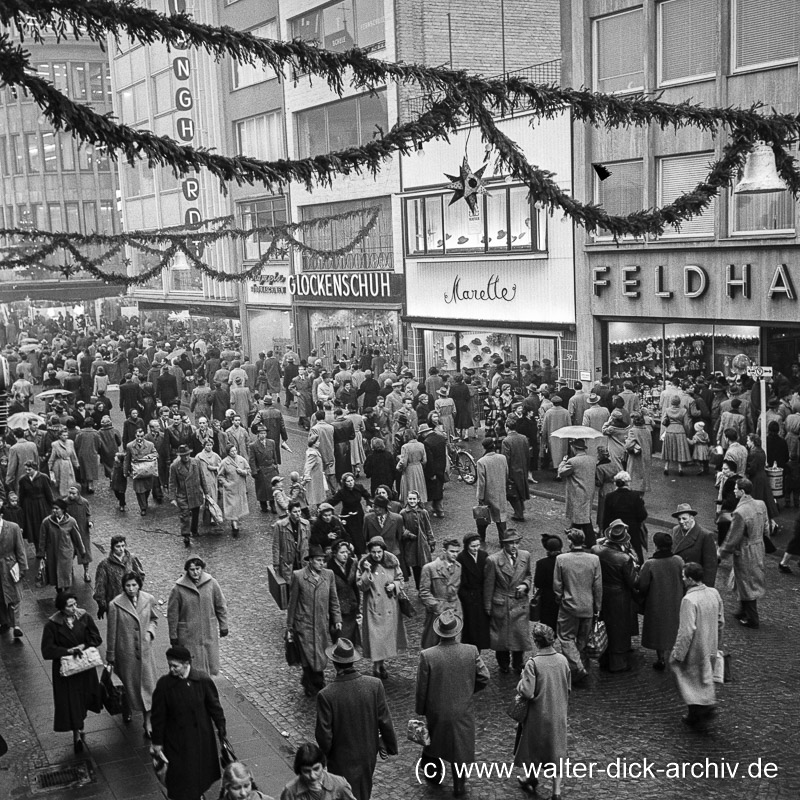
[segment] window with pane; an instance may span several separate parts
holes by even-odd
[[[85,102],[88,97],[86,65],[82,63],[73,63],[70,65],[72,76],[72,99]]]
[[[77,233],[81,232],[79,205],[76,203],[65,203],[65,216],[66,230],[69,232]]]
[[[734,0],[733,21],[733,44],[732,53],[735,69],[745,68],[790,61],[796,61],[800,47],[800,17],[797,0]]]
[[[114,204],[110,201],[99,201],[99,231],[108,232],[116,231],[117,227],[114,224]]]
[[[68,134],[62,133],[58,134],[59,148],[61,159],[61,166],[63,171],[73,171],[75,167],[74,139]]]
[[[236,138],[239,155],[244,155],[264,160],[276,159],[283,156],[281,125],[281,111],[271,112],[271,113],[249,118],[235,123]]]
[[[48,211],[50,230],[54,232],[61,232],[65,231],[61,207],[60,204],[48,204]]]
[[[718,49],[716,15],[716,0],[668,0],[658,5],[658,60],[660,84],[714,75],[716,70],[715,62]]]
[[[65,94],[69,95],[68,82],[68,71],[66,62],[56,62],[52,64],[53,84],[57,90]]]
[[[697,155],[663,158],[659,159],[658,180],[658,205],[662,206],[671,203],[680,196],[691,191],[707,177],[713,157],[713,153],[702,153]],[[713,237],[716,206],[716,197],[702,214],[682,223],[679,230],[669,229],[665,232],[664,236],[701,237]]]
[[[24,204],[17,205],[17,211],[18,227],[29,230],[34,227],[34,220],[30,208]]]
[[[175,106],[173,83],[173,73],[171,69],[156,75],[153,79],[153,87],[155,102],[155,114],[161,114],[173,110]]]
[[[102,66],[103,70],[103,78],[105,90],[105,102],[110,105],[113,101],[113,94],[110,71],[108,63],[103,62]]]
[[[606,93],[638,91],[644,88],[644,20],[642,8],[596,20],[594,26],[594,58],[595,90]]]
[[[231,60],[233,89],[242,88],[270,80],[277,77],[275,71],[265,67],[261,61],[253,65]],[[272,20],[261,26],[248,32],[254,36],[266,39],[278,39],[278,31],[277,20]]]
[[[605,164],[611,175],[602,181],[594,173],[596,202],[604,207],[609,215],[623,216],[642,209],[644,204],[643,189],[643,164],[641,160],[611,163]]]
[[[445,253],[474,254],[519,252],[544,252],[546,248],[546,228],[545,215],[531,203],[527,187],[498,186],[489,188],[486,195],[479,197],[476,210],[473,214],[465,202],[449,203],[451,192],[406,200],[407,250],[409,254],[432,255]]]
[[[159,170],[160,182],[160,191],[171,191],[179,188],[180,184],[180,179],[176,177],[171,168],[162,168]]]
[[[34,227],[39,230],[46,229],[47,226],[44,206],[42,204],[32,203],[30,207],[31,219]]]
[[[92,202],[83,202],[84,226],[85,233],[92,233],[100,231],[97,224],[97,203],[92,201]],[[102,231],[105,233],[111,233],[111,229]]]
[[[37,77],[49,82],[52,83],[52,67],[50,63],[36,63],[35,68]]]
[[[138,166],[131,166],[127,164],[123,166],[123,175],[127,191],[126,194],[131,197],[142,195],[140,177]]]
[[[334,152],[371,141],[378,128],[384,131],[388,131],[388,116],[386,92],[381,90],[376,96],[363,95],[301,112],[295,114],[299,155],[303,158],[325,152]]]
[[[731,211],[731,232],[735,234],[773,232],[794,232],[794,223],[795,201],[790,192],[786,190],[781,192],[751,195],[738,195],[732,192],[730,205]]]
[[[56,140],[56,134],[52,132],[42,132],[42,155],[45,172],[57,172]]]
[[[25,134],[25,145],[27,156],[27,161],[28,171],[33,174],[38,174],[42,169],[38,134]]]
[[[342,0],[313,10],[291,20],[290,27],[292,38],[301,38],[306,41],[318,43],[326,49],[341,52],[356,46],[365,49],[376,49],[385,45],[384,0]]]
[[[146,87],[144,82],[140,82],[119,92],[119,102],[120,116],[123,123],[130,124],[147,118],[148,114],[147,102]]]
[[[337,215],[347,212],[378,207],[378,215],[375,225],[370,232],[351,252],[331,258],[303,255],[303,270],[335,269],[340,270],[367,269],[394,269],[391,200],[388,196],[350,201],[304,206],[299,209],[302,221]],[[331,250],[341,248],[352,243],[371,216],[367,212],[302,231],[304,243],[318,250]]]
[[[89,97],[91,101],[100,103],[105,101],[104,80],[103,68],[104,66],[102,62],[96,62],[88,64],[89,74]]]
[[[14,134],[9,137],[11,156],[11,162],[13,174],[24,174],[25,155],[23,150],[23,146],[20,135]]]
[[[239,214],[242,228],[247,229],[258,227],[273,227],[285,224],[287,220],[286,199],[282,197],[275,197],[239,204]],[[267,232],[258,232],[245,240],[243,256],[245,260],[257,260],[269,249],[272,239]],[[287,256],[282,256],[284,261]]]
[[[0,137],[0,172],[5,176],[9,176],[9,168],[7,146],[7,141],[6,137]]]

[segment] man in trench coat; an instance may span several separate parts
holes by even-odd
[[[171,502],[178,508],[181,527],[181,532],[185,546],[190,546],[190,535],[196,537],[198,533],[199,512],[204,502],[205,496],[203,491],[199,465],[195,459],[191,457],[191,448],[187,445],[180,445],[177,458],[172,462],[169,472],[169,491],[173,498]]]
[[[491,519],[497,526],[499,538],[501,541],[506,530],[507,505],[506,492],[508,476],[508,462],[505,456],[496,451],[497,445],[495,438],[487,437],[482,442],[484,454],[477,462],[477,477],[476,496],[478,504],[488,506],[490,513]],[[485,543],[488,523],[477,522],[477,527],[482,543]]]
[[[431,744],[423,749],[421,761],[423,775],[428,782],[440,783],[443,777],[440,772],[442,760],[451,762],[454,797],[464,796],[465,790],[464,767],[475,761],[475,726],[472,698],[475,693],[485,688],[489,681],[490,675],[475,645],[462,644],[457,641],[463,625],[461,618],[449,610],[438,617],[434,625],[434,632],[439,638],[439,645],[420,651],[416,692],[416,713],[426,717]]]
[[[438,640],[433,630],[435,621],[444,611],[449,610],[456,614],[459,618],[464,619],[459,596],[462,568],[457,559],[461,548],[457,539],[449,538],[443,542],[442,553],[438,558],[422,566],[419,590],[419,597],[426,609],[426,616],[420,645],[422,649],[436,645]]]
[[[679,522],[671,531],[673,539],[673,554],[681,557],[685,563],[694,562],[701,564],[704,571],[704,583],[709,586],[714,586],[718,567],[716,535],[701,528],[695,519],[698,512],[688,503],[679,504],[672,516]]]
[[[484,611],[490,618],[490,633],[491,649],[495,650],[500,672],[508,673],[512,664],[515,672],[522,672],[524,652],[532,648],[529,627],[529,595],[532,584],[530,552],[517,548],[522,538],[514,529],[508,529],[501,538],[502,550],[488,557],[484,573]]]
[[[703,584],[703,567],[695,562],[689,562],[683,566],[683,581],[687,591],[681,602],[678,634],[671,655],[670,662],[676,678],[679,691],[688,708],[688,713],[683,718],[683,722],[690,726],[703,725],[713,713],[716,703],[713,670],[724,626],[723,603],[717,590]]]
[[[348,638],[339,638],[336,644],[326,648],[326,656],[333,661],[336,671],[335,680],[322,689],[317,696],[316,741],[327,758],[327,767],[330,772],[347,780],[357,800],[370,800],[374,772],[379,751],[391,756],[398,754],[398,743],[381,679],[361,674],[353,665],[362,658]]]
[[[591,514],[595,488],[596,459],[587,453],[587,446],[583,439],[572,440],[573,457],[565,458],[557,467],[558,477],[565,481],[566,497],[566,506],[565,513],[571,527],[583,530],[587,547],[593,546],[597,540],[591,520]]]
[[[732,522],[728,533],[719,551],[721,562],[720,571],[727,577],[730,573],[730,563],[727,559],[733,555],[732,567],[735,585],[741,608],[735,615],[744,627],[759,628],[757,601],[766,594],[765,551],[764,538],[769,532],[769,521],[765,503],[752,497],[753,485],[749,479],[743,477],[737,481],[734,492],[738,499],[737,507],[732,513]]]
[[[529,499],[528,473],[530,462],[530,447],[526,437],[517,432],[517,424],[516,419],[510,418],[505,422],[508,433],[501,443],[502,453],[506,458],[508,463],[509,479],[514,488],[516,497],[510,501],[514,511],[513,520],[524,521],[525,500]]]
[[[28,567],[27,554],[20,527],[13,522],[0,518],[0,634],[12,629],[16,638],[23,636],[19,623],[19,611],[22,595],[23,579]],[[0,498],[0,511],[4,503]],[[12,569],[16,574],[12,577]]]
[[[324,670],[327,664],[326,648],[329,642],[331,628],[340,631],[342,626],[340,607],[333,572],[324,568],[326,558],[324,550],[320,546],[312,545],[305,559],[307,565],[304,569],[293,571],[287,613],[287,625],[289,640],[295,642],[299,650],[303,673],[301,681],[307,697],[314,697],[324,686]]]

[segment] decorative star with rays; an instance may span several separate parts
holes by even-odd
[[[447,189],[453,189],[454,193],[449,204],[450,206],[461,199],[465,200],[472,214],[476,214],[477,208],[478,196],[486,194],[486,187],[482,177],[487,165],[485,164],[476,171],[472,170],[465,155],[461,166],[459,176],[444,174],[452,182],[447,185]]]

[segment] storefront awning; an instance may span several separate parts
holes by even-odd
[[[239,306],[237,301],[208,300],[198,303],[188,303],[184,301],[152,300],[137,299],[139,311],[174,311],[179,312],[188,311],[191,316],[202,317],[232,318],[239,319]]]
[[[61,303],[81,303],[88,300],[93,300],[106,297],[115,297],[125,293],[125,289],[117,285],[106,284],[101,281],[82,281],[78,280],[58,281],[20,281],[0,283],[0,302],[10,303],[27,300],[34,301],[57,301]]]
[[[575,331],[575,324],[565,324],[532,322],[528,328],[518,321],[488,320],[474,319],[455,319],[440,320],[435,318],[403,316],[402,321],[410,324],[414,327],[423,327],[439,330],[458,331],[482,329],[500,330],[521,335],[553,335],[562,331]]]

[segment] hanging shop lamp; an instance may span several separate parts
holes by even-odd
[[[771,147],[762,141],[758,141],[748,156],[744,166],[742,178],[734,189],[735,194],[748,195],[783,191],[787,188],[785,183],[780,177],[777,171],[774,153]]]

